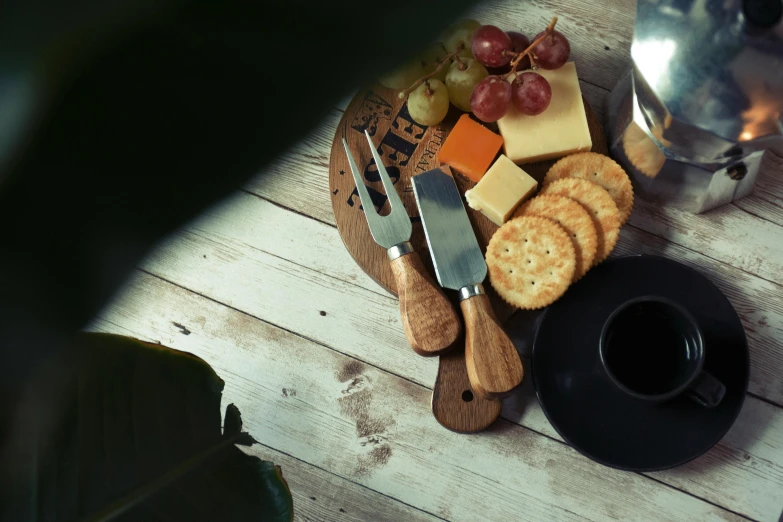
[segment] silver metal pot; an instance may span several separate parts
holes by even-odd
[[[697,213],[725,204],[748,195],[753,189],[763,154],[769,149],[783,146],[783,22],[783,0],[638,0],[634,39],[631,48],[633,67],[609,95],[609,135],[612,154],[629,171],[639,196]]]

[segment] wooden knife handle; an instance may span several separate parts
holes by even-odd
[[[487,295],[480,294],[461,301],[460,304],[465,321],[466,335],[465,352],[468,375],[474,392],[487,399],[498,399],[508,396],[522,381],[524,374],[522,363],[516,348],[496,319]]]
[[[455,349],[440,357],[437,377],[433,388],[431,408],[434,416],[441,425],[450,430],[461,433],[473,433],[484,430],[497,420],[500,415],[502,407],[502,401],[491,399],[487,400],[473,393],[467,371],[465,360],[464,344],[460,338],[456,344]]]
[[[391,267],[396,283],[402,321],[406,336],[410,345],[417,354],[424,356],[436,356],[446,352],[450,349],[461,333],[461,324],[458,314],[446,296],[430,276],[416,252],[410,252],[391,261]]]

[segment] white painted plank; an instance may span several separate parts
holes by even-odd
[[[765,155],[762,164],[757,183],[752,194],[747,197],[735,202],[736,206],[754,215],[783,226],[783,156],[769,150]]]
[[[735,205],[726,205],[712,210],[704,214],[695,215],[671,207],[655,204],[636,198],[634,209],[629,219],[629,224],[651,233],[668,241],[681,245],[727,264],[776,283],[783,283],[783,227],[756,217],[744,211]]]
[[[284,259],[317,273],[349,283],[367,291],[389,296],[357,266],[343,246],[336,229],[286,210],[244,193],[190,226],[189,230],[202,237],[211,239],[226,247],[221,251],[224,258],[231,247],[238,249],[233,255],[247,263],[253,256],[265,267]],[[636,229],[627,227],[623,230],[616,254],[648,253],[662,255],[685,263],[709,277],[730,299],[740,315],[747,332],[752,356],[752,379],[751,391],[778,403],[783,403],[783,287],[769,282],[667,242]],[[220,300],[229,297],[219,290],[221,283],[209,283],[206,274],[221,270],[229,278],[234,268],[221,267],[219,259],[213,263],[180,255],[172,258],[175,264],[155,262],[146,266],[167,277],[198,272],[199,290]],[[292,317],[290,322],[279,323],[286,319],[263,307],[262,312],[276,318],[273,322],[293,331],[299,331],[314,339],[322,325],[314,324],[309,328],[314,310],[303,312],[303,325]],[[389,315],[383,315],[381,331],[396,343],[403,339],[396,314],[396,301],[392,300]],[[240,301],[241,306],[257,306],[259,297],[249,301]],[[349,306],[346,300],[342,307],[360,306],[362,293]],[[339,301],[342,297],[339,288],[330,300]],[[339,340],[332,337],[320,337],[328,344]],[[261,251],[274,257],[274,261],[265,261]],[[348,293],[347,299],[354,299],[356,289]],[[205,285],[210,284],[218,289],[218,295]],[[297,292],[289,285],[280,287],[291,292]],[[186,235],[180,240],[189,243],[198,239],[188,240]],[[348,324],[337,327],[341,333]],[[277,278],[272,278],[270,284],[276,284]],[[395,321],[390,329],[388,321]]]
[[[434,382],[438,366],[435,359],[416,356],[407,345],[401,326],[397,299],[334,278],[248,246],[240,240],[202,233],[184,233],[170,239],[143,263],[143,268],[157,275],[284,328],[346,353],[357,355],[363,360],[399,375],[416,375],[422,384]],[[302,248],[308,243],[307,238],[300,238]],[[359,280],[364,274],[355,273]],[[346,260],[345,267],[351,266]]]
[[[447,431],[437,424],[429,412],[429,390],[150,276],[141,273],[91,328],[103,331],[127,330],[146,340],[169,340],[170,345],[205,358],[226,381],[225,400],[237,403],[250,433],[271,447],[448,520],[739,520],[736,515],[637,474],[610,470],[592,462],[561,443],[503,421],[480,436],[464,436]],[[194,326],[186,336],[172,326],[174,322]]]
[[[294,506],[294,522],[365,522],[371,520],[375,522],[398,522],[402,521],[421,522],[436,522],[440,519],[376,492],[263,445],[255,445],[249,448],[239,447],[242,451],[281,466],[283,475],[291,490]],[[295,397],[294,390],[282,392],[284,397]]]
[[[202,294],[428,387],[434,382],[434,361],[415,356],[407,347],[400,323],[396,300],[387,296],[352,262],[334,228],[288,211],[247,194],[243,194],[190,226],[190,230],[174,238],[144,263],[146,269]],[[749,334],[754,361],[752,390],[782,399],[783,381],[783,343],[783,292],[775,285],[634,229],[627,229],[622,232],[618,251],[660,253],[690,264],[716,281],[734,303],[747,326],[752,322],[765,323]],[[726,490],[737,491],[738,498],[729,497],[730,509],[743,513],[767,513],[783,503],[783,482],[778,478],[783,465],[783,445],[775,445],[779,457],[770,461],[754,455],[750,449],[724,441],[715,451],[717,455],[747,453],[765,470],[768,481],[757,481],[744,463],[728,459],[717,465],[699,467],[693,479],[701,484],[700,495],[721,505],[727,501]],[[503,416],[534,430],[556,436],[532,395],[528,393],[507,401]],[[705,462],[720,460],[707,455]],[[756,315],[763,304],[764,315]]]

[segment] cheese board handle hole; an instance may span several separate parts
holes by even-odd
[[[473,394],[471,390],[464,390],[462,394],[462,400],[465,402],[471,402],[474,398]]]

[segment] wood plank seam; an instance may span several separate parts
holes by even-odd
[[[304,467],[317,470],[327,475],[334,477],[340,481],[345,482],[359,489],[368,491],[373,495],[377,495],[388,499],[392,503],[407,507],[417,512],[434,518],[438,520],[446,520],[412,505],[370,488],[362,484],[355,482],[314,464],[312,464],[289,453],[260,442],[256,442],[250,450],[243,448],[239,448],[244,452],[252,455],[257,452],[274,453],[264,460],[270,460],[276,464],[280,465],[279,456],[286,457],[299,463]],[[301,508],[298,508],[296,502],[294,502],[294,515],[296,520],[301,513]],[[298,492],[293,485],[290,492],[296,497]],[[286,464],[282,464],[283,473],[283,477],[286,478]],[[311,496],[310,500],[314,500]]]
[[[774,225],[780,226],[778,223],[758,214],[746,209],[739,206],[736,202],[732,202],[731,205],[743,212]],[[760,200],[770,204],[774,206],[777,202],[770,200],[758,195],[752,194],[753,195]]]
[[[254,315],[204,295],[187,287],[157,275],[144,269],[137,268],[141,272],[217,304],[225,307],[261,322],[313,343],[348,358],[364,363],[383,373],[402,379],[426,390],[431,391],[431,387],[385,369],[363,359],[348,354],[301,334],[260,318]],[[730,512],[748,520],[756,520],[735,512],[728,508],[720,505],[660,480],[645,473],[633,472],[637,475],[664,485],[669,488],[710,504],[720,509]],[[512,427],[517,427],[554,441],[566,447],[572,447],[564,441],[529,427],[517,423],[502,416],[498,419]],[[246,379],[224,368],[220,370],[242,380]],[[350,478],[324,470],[349,482],[353,482]],[[416,507],[411,506],[420,511],[442,519],[434,514]],[[403,504],[408,505],[403,501],[378,492],[383,495],[398,501]],[[297,459],[319,469],[323,469],[318,466],[303,460]],[[287,453],[276,448],[271,448],[287,455]],[[493,480],[486,477],[482,477],[486,480]]]
[[[212,303],[217,306],[219,306],[223,307],[224,306],[219,304],[218,304],[216,299],[212,299],[206,298]],[[746,462],[746,465],[749,465],[753,464],[754,469],[756,465],[751,462],[753,461],[748,461],[749,458],[746,454],[745,458]],[[150,279],[153,280],[161,280],[161,278],[157,277],[156,276],[147,274]],[[164,281],[163,285],[171,287],[172,289],[176,287],[170,283]],[[394,372],[385,371],[381,372],[387,375],[394,375]],[[293,336],[295,337],[306,340],[306,336],[297,335]],[[181,291],[186,292],[190,294],[196,295],[197,294],[188,290],[183,290]],[[720,499],[724,497],[720,496],[715,497],[713,494],[711,498],[719,498],[718,502],[720,502]],[[693,497],[696,498],[701,499],[702,497],[701,495],[697,494]],[[534,432],[539,433],[538,430],[528,428],[529,430]],[[422,389],[426,389],[426,386],[420,386],[416,388]],[[354,360],[358,358],[356,357],[347,356]],[[714,457],[720,457],[724,454],[719,454],[721,455],[714,455]],[[230,309],[227,305],[223,308]],[[766,517],[760,517],[765,520],[768,518]],[[267,324],[262,321],[262,322],[258,324]],[[726,448],[730,451],[732,451],[731,448]],[[334,353],[335,351],[336,350],[329,350]],[[508,431],[504,429],[503,429],[499,431]],[[742,456],[743,455],[739,455],[740,460]],[[242,315],[246,315],[248,314],[242,313]],[[359,360],[361,360],[361,357],[358,357]],[[725,455],[730,457],[730,455],[729,454]],[[398,379],[400,378],[396,377],[394,378],[400,380]],[[156,329],[153,331],[157,331],[157,327]],[[509,423],[508,425],[512,424],[513,423]],[[175,317],[174,319],[179,319]],[[340,357],[346,357],[344,356],[340,355],[342,356]],[[676,488],[679,490],[679,487]],[[696,484],[698,485],[698,481]],[[181,284],[180,287],[181,289]]]
[[[377,490],[372,489],[365,485],[354,481],[347,477],[341,475],[297,457],[283,450],[269,446],[261,442],[257,442],[257,444],[295,460],[313,468],[318,469],[328,474],[346,481],[361,488],[382,496],[402,505],[407,506],[415,510],[441,520],[448,522],[448,520],[438,515],[413,505],[409,504],[404,501]],[[296,511],[296,506],[293,507]]]
[[[780,283],[766,278],[761,275],[750,272],[741,267],[735,266],[696,250],[688,246],[651,232],[630,223],[626,223],[626,226],[633,228],[641,232],[675,244],[691,252],[701,255],[719,263],[726,264],[745,273],[776,285]],[[263,200],[277,207],[294,213],[334,228],[337,228],[335,224],[324,221],[300,211],[286,206],[261,195],[257,194],[246,189],[241,189],[241,191],[255,197]],[[741,208],[737,207],[741,211],[777,226],[777,224],[764,218],[751,213]]]
[[[744,519],[749,520],[755,522],[759,522],[758,520],[747,516],[715,503],[707,499],[702,498],[691,493],[685,490],[683,490],[649,475],[643,473],[642,475],[646,476],[648,478],[665,486],[673,489],[700,500],[702,500],[709,504],[729,512]]]
[[[239,188],[240,191],[247,194],[264,200],[277,207],[285,210],[290,211],[298,215],[305,217],[332,227],[336,228],[335,224],[324,221],[317,218],[309,215],[299,210],[292,208],[286,206],[282,204],[268,199],[260,195],[256,194],[245,188]]]
[[[141,267],[137,267],[136,270],[164,282],[234,311],[303,339],[342,355],[361,362],[378,370],[387,374],[392,375],[415,385],[423,387],[431,391],[433,389],[419,382],[381,367],[371,361],[360,359],[350,354],[343,352],[316,339],[313,339],[301,333],[293,331],[285,327],[259,317],[238,308],[229,304],[224,303],[200,292],[161,276]],[[332,278],[342,282],[344,282],[336,278]],[[396,300],[393,297],[388,299]],[[118,325],[119,328],[124,328]]]
[[[265,197],[248,191],[243,191],[250,195],[270,203],[277,207],[287,211],[292,210],[282,205],[274,202]],[[331,227],[336,229],[336,225],[319,220],[302,212],[294,211],[293,212],[303,217]],[[683,245],[678,245],[684,249],[719,263],[726,264],[721,261],[705,254]],[[783,403],[779,403],[772,401],[752,392],[748,392],[748,395],[763,400],[772,405],[783,408]],[[629,223],[628,226],[638,231],[643,234],[659,238],[666,241],[666,239]],[[764,280],[777,286],[779,284],[774,281],[771,281],[759,275],[747,271],[739,267],[734,268],[754,277]],[[360,288],[368,289],[352,282],[333,277],[329,274],[321,273],[323,275]],[[377,294],[396,302],[396,299],[386,294],[379,285]],[[274,254],[258,248],[248,245],[249,247],[275,257],[279,257]],[[309,270],[310,268],[296,263],[285,258],[285,261]],[[197,234],[203,237],[203,235]]]
[[[704,257],[721,264],[724,264],[751,276],[778,286],[781,284],[777,281],[772,280],[760,274],[751,272],[742,267],[727,263],[727,262],[713,257],[704,252],[699,251],[681,243],[666,237],[654,233],[634,225],[629,222],[624,225],[630,227],[640,232],[645,233],[669,243],[676,245],[684,249]]]

